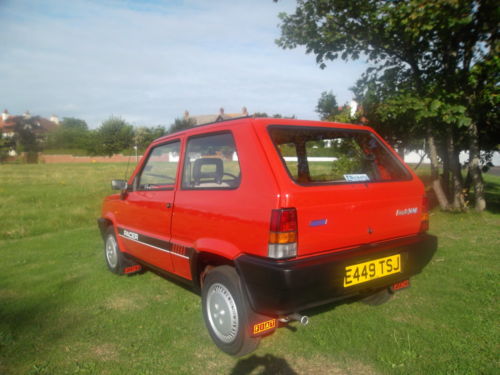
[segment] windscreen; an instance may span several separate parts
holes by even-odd
[[[402,180],[411,179],[411,175],[399,161],[371,132],[360,130],[351,130],[320,127],[272,126],[269,129],[270,136],[283,161],[292,179],[301,184],[342,183],[376,182]]]

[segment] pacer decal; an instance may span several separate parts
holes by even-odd
[[[153,248],[157,250],[166,252],[176,256],[181,257],[187,259],[191,258],[194,250],[190,248],[177,244],[141,234],[118,226],[118,232],[120,236],[125,239],[134,241]]]

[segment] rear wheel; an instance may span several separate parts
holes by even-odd
[[[114,273],[120,275],[124,274],[124,270],[127,264],[125,259],[122,253],[119,248],[115,235],[114,229],[111,225],[106,231],[104,248],[104,252],[105,260],[109,270]]]
[[[254,314],[250,307],[241,287],[240,279],[234,268],[229,266],[222,266],[212,269],[205,278],[202,290],[202,307],[205,323],[211,337],[215,344],[223,351],[228,354],[239,357],[253,352],[258,346],[260,338],[250,337],[250,323]]]

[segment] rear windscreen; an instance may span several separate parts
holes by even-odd
[[[271,126],[268,132],[292,179],[301,184],[334,183],[375,182],[411,179],[411,175],[400,162],[374,135],[367,131],[347,130],[321,127]]]

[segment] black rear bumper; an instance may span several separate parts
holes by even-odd
[[[365,296],[371,292],[387,287],[421,272],[424,267],[429,263],[437,249],[437,237],[426,234],[375,244],[364,245],[356,248],[329,254],[315,256],[304,259],[285,261],[279,261],[247,255],[242,255],[235,260],[236,266],[241,277],[252,307],[257,312],[269,315],[283,315],[303,310],[327,303]],[[402,272],[346,288],[344,286],[345,267],[351,265],[400,253],[403,267]]]

